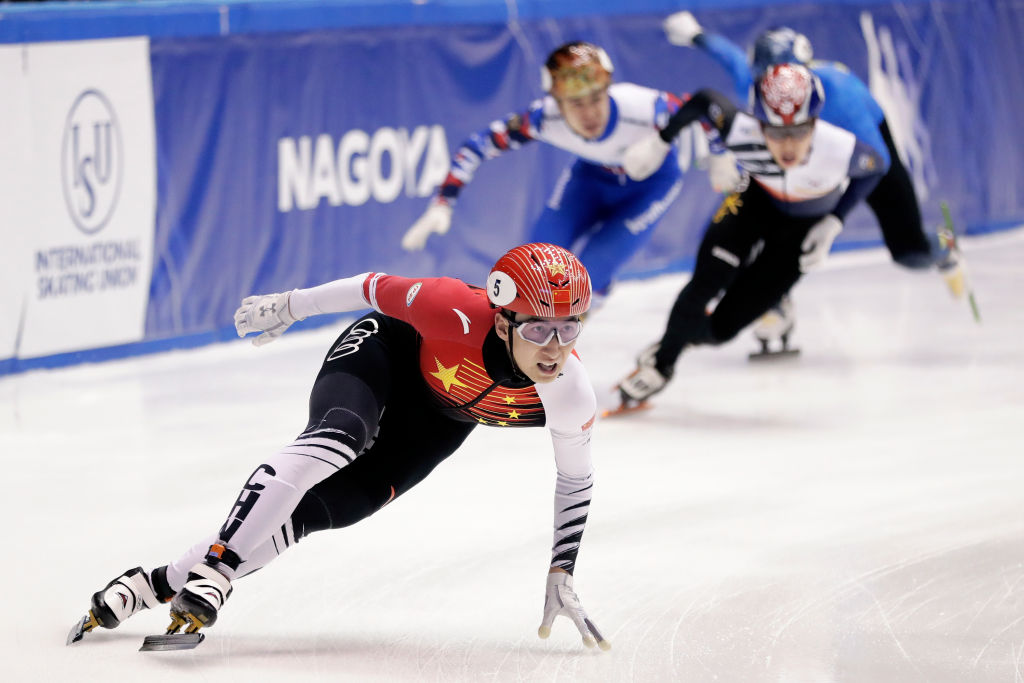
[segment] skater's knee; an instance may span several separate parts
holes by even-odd
[[[723,344],[733,339],[744,327],[738,324],[734,321],[729,321],[717,320],[712,316],[709,327],[709,333],[706,339],[703,343],[713,345],[718,345]]]
[[[324,374],[315,382],[310,402],[309,419],[305,430],[299,437],[299,441],[321,442],[329,447],[332,441],[357,454],[363,451],[376,431],[385,395],[378,396],[373,388],[356,375],[343,372]]]
[[[389,501],[391,497],[375,495],[359,487],[349,486],[343,491],[336,490],[330,491],[314,488],[307,492],[300,501],[293,513],[291,519],[295,536],[297,540],[319,531],[346,527],[356,523],[369,516]]]
[[[325,448],[340,448],[346,453],[357,455],[365,449],[370,436],[371,422],[373,429],[376,429],[376,414],[362,414],[347,407],[335,406],[326,409],[319,419],[312,420],[307,428],[297,439],[297,443],[320,444]]]
[[[925,249],[893,254],[893,258],[896,263],[906,268],[918,270],[928,269],[934,265],[934,257],[930,250]]]

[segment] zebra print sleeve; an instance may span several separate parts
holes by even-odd
[[[593,484],[593,475],[589,474],[584,478],[574,478],[559,472],[556,481],[554,516],[554,542],[552,550],[551,566],[560,568],[572,575],[577,556],[588,514]]]

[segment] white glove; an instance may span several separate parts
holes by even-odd
[[[728,150],[723,153],[717,154],[711,154],[708,163],[708,169],[709,179],[713,189],[717,193],[729,194],[737,191],[749,181],[740,170],[737,165],[735,155]]]
[[[822,264],[827,256],[835,238],[841,231],[843,226],[839,218],[833,215],[826,215],[810,229],[801,246],[802,253],[799,259],[799,265],[801,273],[806,273]]]
[[[680,11],[669,16],[663,22],[663,28],[670,43],[680,46],[692,46],[694,38],[704,31],[693,15],[688,11]]]
[[[622,165],[628,176],[635,181],[644,180],[658,170],[664,161],[666,156],[671,148],[670,144],[663,141],[658,130],[654,132],[629,146],[624,153]]]
[[[573,576],[564,572],[553,572],[548,574],[543,617],[541,625],[538,630],[539,637],[545,639],[549,637],[554,619],[560,614],[571,618],[581,634],[585,646],[592,647],[596,644],[603,650],[611,650],[611,644],[601,634],[586,614],[573,588]]]
[[[264,332],[252,340],[253,345],[258,347],[274,341],[292,324],[297,320],[292,315],[289,308],[290,292],[263,295],[257,295],[246,297],[234,314],[235,327],[239,337],[243,337],[250,332],[261,331]]]
[[[417,251],[423,249],[429,236],[433,233],[443,234],[447,233],[451,225],[452,208],[448,203],[440,200],[434,200],[420,218],[407,230],[402,239],[401,246],[408,251]]]

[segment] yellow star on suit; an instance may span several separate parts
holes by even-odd
[[[436,372],[430,372],[428,373],[441,381],[444,387],[445,391],[449,393],[452,386],[456,386],[464,388],[470,388],[465,384],[456,378],[460,365],[456,364],[450,368],[446,368],[435,356],[435,361],[438,371]]]

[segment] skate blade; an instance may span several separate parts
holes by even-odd
[[[601,417],[605,418],[622,416],[650,409],[654,406],[646,401],[644,401],[634,405],[620,405],[611,409],[607,409],[601,412]]]
[[[138,651],[162,651],[185,650],[196,648],[205,639],[205,635],[201,633],[183,633],[181,634],[151,635],[145,637],[142,645]]]
[[[77,621],[69,632],[66,643],[66,645],[70,645],[83,639],[85,633],[97,627],[98,623],[91,611]]]
[[[800,349],[783,349],[785,350],[763,352],[765,351],[752,352],[748,356],[748,360],[758,362],[777,360],[796,357],[800,354]]]

